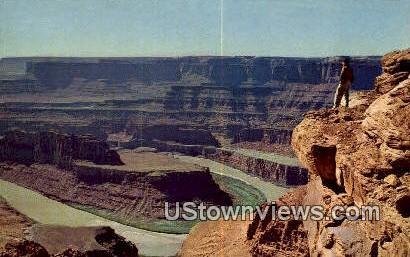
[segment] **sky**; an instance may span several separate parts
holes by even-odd
[[[201,55],[294,56],[381,55],[394,49],[410,48],[410,0],[285,0],[281,1],[277,0],[0,0],[0,57],[25,56],[174,56]]]

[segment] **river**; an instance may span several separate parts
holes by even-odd
[[[178,252],[186,235],[179,235],[160,233],[148,231],[128,226],[109,220],[100,217],[87,212],[76,209],[59,202],[46,197],[36,192],[6,181],[0,179],[0,196],[6,199],[10,206],[39,223],[46,224],[58,225],[75,227],[80,226],[110,226],[120,235],[132,242],[138,247],[139,251],[142,255],[153,256],[173,256]]]
[[[203,158],[178,155],[175,155],[175,157],[187,162],[199,165],[204,167],[208,167],[212,173],[218,174],[230,177],[236,179],[240,180],[252,186],[260,191],[265,195],[268,202],[276,200],[287,192],[288,189],[283,187],[277,186],[270,182],[267,182],[257,177],[252,176],[243,172],[243,171],[236,169],[215,161]]]
[[[0,196],[6,199],[10,206],[23,214],[39,223],[46,224],[68,226],[74,227],[81,226],[110,226],[119,234],[135,244],[138,248],[140,253],[147,256],[171,256],[176,255],[187,235],[159,233],[136,228],[124,225],[69,206],[60,202],[48,198],[36,192],[9,182],[0,179]],[[182,156],[174,156],[182,160],[209,168],[211,172],[240,180],[260,190],[266,197],[268,201],[272,201],[283,195],[288,190],[247,174],[241,171],[211,160],[196,157]]]

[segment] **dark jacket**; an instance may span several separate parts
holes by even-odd
[[[349,82],[353,83],[354,79],[353,71],[351,67],[347,66],[342,68],[340,78],[341,83],[346,83],[344,82],[351,81]]]

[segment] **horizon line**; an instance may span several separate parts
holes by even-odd
[[[148,56],[150,55],[131,56],[133,55],[125,56],[103,56],[105,55],[99,56],[76,56],[54,55],[35,55],[29,56],[31,55],[23,56],[0,56],[0,59],[25,58],[97,58],[156,58],[176,58],[199,57],[211,57],[215,58],[238,57],[245,57],[268,58],[273,58],[271,57],[280,58],[321,58],[344,57],[381,57],[386,54],[397,50],[393,50],[382,54],[368,54],[356,55],[358,54],[351,55],[347,54],[333,55],[324,55],[320,56],[306,55],[307,56],[302,55],[298,56],[294,55],[217,55],[219,54],[211,55],[154,55]]]

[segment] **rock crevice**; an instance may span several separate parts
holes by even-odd
[[[292,143],[298,157],[311,173],[307,196],[303,199],[303,204],[322,204],[328,212],[336,205],[375,206],[379,207],[381,217],[379,221],[370,220],[352,221],[345,219],[340,222],[331,222],[306,220],[303,225],[308,232],[309,247],[311,255],[332,256],[408,256],[410,247],[410,227],[408,216],[410,189],[410,153],[407,143],[410,139],[410,103],[409,99],[410,91],[409,65],[410,61],[410,49],[387,54],[382,59],[383,74],[376,81],[376,89],[362,96],[363,101],[349,109],[325,110],[308,113],[300,124],[294,129]],[[327,244],[331,237],[335,244]]]

